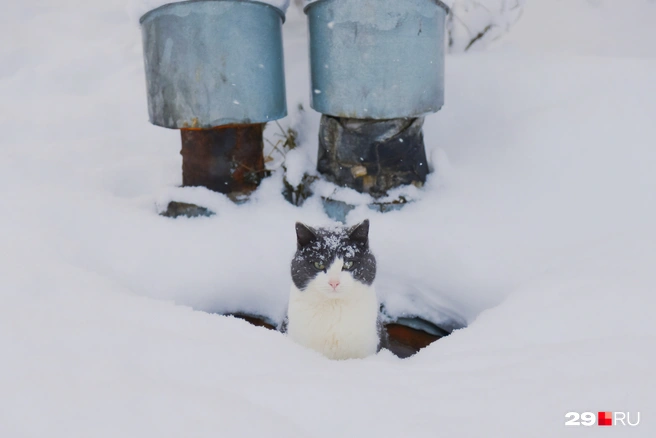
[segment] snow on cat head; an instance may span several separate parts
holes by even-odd
[[[290,294],[288,310],[288,335],[296,342],[321,353],[332,359],[363,358],[375,353],[379,343],[377,322],[378,314],[378,301],[372,284],[375,277],[375,260],[368,247],[368,220],[352,228],[313,229],[300,223],[296,225],[298,249],[291,266],[293,283]]]

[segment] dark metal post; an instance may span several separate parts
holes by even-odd
[[[319,138],[318,171],[334,183],[379,197],[385,195],[390,189],[407,184],[424,185],[428,171],[422,131],[423,116],[439,111],[444,102],[444,58],[446,5],[438,0],[401,0],[378,2],[373,9],[369,0],[324,0],[308,4],[305,9],[309,22],[312,108],[323,114]]]
[[[376,197],[385,195],[388,190],[403,185],[413,184],[420,186],[424,184],[428,173],[428,168],[422,133],[423,117],[415,118],[402,118],[387,120],[368,120],[345,118],[322,115],[319,140],[318,170],[329,180],[339,185],[350,187],[358,191],[368,193]]]

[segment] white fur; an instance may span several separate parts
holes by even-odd
[[[331,359],[363,358],[376,353],[379,340],[377,327],[378,303],[374,288],[356,281],[348,271],[342,271],[343,261],[338,258],[326,272],[321,272],[310,283],[304,292],[292,285],[288,309],[288,336],[296,342],[321,353]],[[329,285],[329,280],[339,280],[340,284],[335,290]]]

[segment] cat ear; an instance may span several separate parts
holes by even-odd
[[[369,224],[369,220],[365,219],[364,221],[357,225],[351,228],[348,233],[350,240],[364,243],[368,243]]]
[[[299,249],[307,245],[317,238],[315,231],[311,228],[299,222],[297,222],[295,226],[296,230],[297,240],[297,248]]]

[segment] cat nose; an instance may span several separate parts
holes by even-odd
[[[339,286],[340,282],[340,281],[336,279],[333,279],[329,280],[329,282],[330,286],[331,285],[333,289],[335,289]]]

